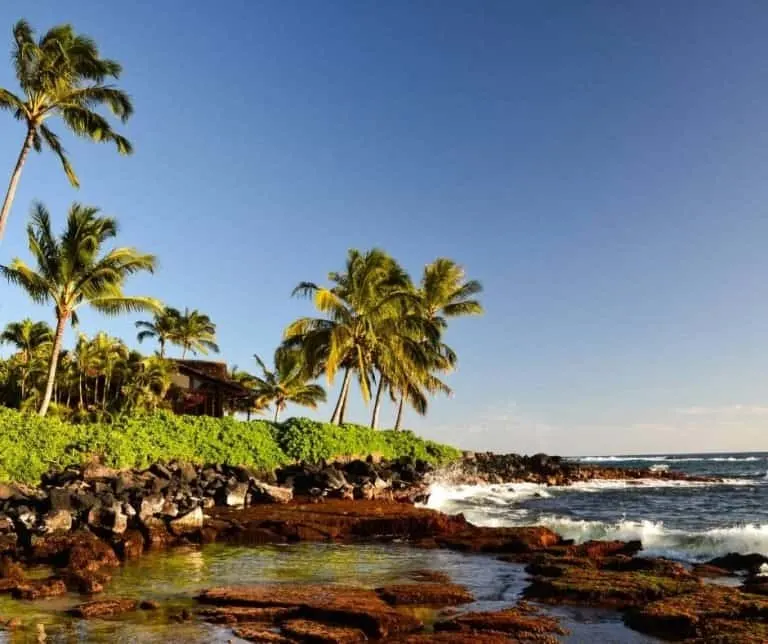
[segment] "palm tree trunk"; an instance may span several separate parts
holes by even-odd
[[[280,406],[277,402],[276,405],[276,406],[274,418],[274,423],[277,423],[280,411]]]
[[[341,412],[347,390],[348,390],[351,373],[349,367],[345,371],[341,389],[337,403],[334,409],[332,417],[330,421],[333,424],[340,424]]]
[[[25,161],[32,146],[35,132],[34,128],[29,128],[19,155],[17,162],[10,180],[8,188],[2,208],[0,211],[0,240],[2,240],[12,204],[14,199],[17,187]]]
[[[378,425],[379,419],[380,410],[381,402],[381,396],[384,386],[384,378],[380,375],[379,381],[375,398],[371,422],[371,428],[376,429]]]
[[[404,395],[401,393],[399,402],[394,430],[399,431],[401,427],[402,418],[403,414],[404,406]]]
[[[160,358],[164,358],[165,348],[165,340],[161,338],[160,337],[159,342],[160,347],[159,356]]]
[[[349,397],[349,389],[350,387],[348,383],[347,389],[344,396],[339,417],[339,425],[343,425],[345,420],[345,416]]]
[[[49,407],[53,391],[59,355],[62,344],[64,331],[69,315],[64,313],[57,313],[57,324],[50,362],[48,375],[45,393],[38,413],[42,417],[46,415]]]
[[[79,408],[81,411],[84,407],[84,399],[83,382],[83,378],[82,369],[80,368],[78,369],[79,373]]]

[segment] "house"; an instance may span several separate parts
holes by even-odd
[[[226,410],[235,408],[237,401],[253,396],[252,392],[230,378],[227,369],[226,363],[198,360],[175,359],[176,371],[172,377],[172,408],[176,414],[222,417]]]

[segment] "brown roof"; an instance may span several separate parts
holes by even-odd
[[[199,360],[173,359],[179,372],[189,375],[229,388],[231,393],[245,396],[252,395],[251,391],[244,387],[239,383],[231,379],[228,374],[226,363]]]

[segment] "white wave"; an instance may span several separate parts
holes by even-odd
[[[665,528],[662,522],[621,520],[614,523],[570,519],[565,517],[543,516],[538,519],[537,523],[550,528],[565,538],[573,539],[577,542],[592,540],[641,540],[644,554],[668,557],[691,561],[703,561],[732,552],[737,552],[742,554],[757,553],[768,555],[768,524],[750,524],[720,528],[714,528],[704,531],[687,531]]]
[[[757,576],[768,576],[768,563],[762,563],[757,573]]]
[[[658,456],[589,456],[572,458],[572,460],[583,462],[634,462],[638,461],[657,462],[751,462],[766,460],[768,457],[763,456],[733,457],[677,457],[670,455],[660,455]]]

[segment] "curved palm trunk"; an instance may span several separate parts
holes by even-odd
[[[349,368],[346,368],[339,397],[336,405],[334,409],[332,417],[330,421],[333,424],[340,424],[340,420],[342,416],[342,407],[345,401],[349,386],[351,373]]]
[[[164,338],[159,340],[160,348],[159,357],[164,359],[165,347],[165,342]]]
[[[274,423],[277,423],[278,421],[280,410],[280,405],[278,404],[276,404],[276,406],[274,418]]]
[[[24,163],[32,146],[35,132],[33,128],[29,128],[11,177],[3,205],[0,211],[0,240],[2,240],[12,204],[14,199]]]
[[[404,396],[401,392],[398,408],[394,430],[398,432],[401,428],[401,424],[403,415],[404,407]]]
[[[349,397],[349,384],[347,390],[344,396],[344,400],[343,400],[339,418],[339,425],[343,425],[345,421],[346,410]]]
[[[376,429],[378,425],[380,412],[381,402],[381,395],[384,388],[384,378],[380,376],[380,379],[378,385],[372,414],[371,425],[371,429]]]
[[[45,393],[38,413],[41,417],[46,415],[51,401],[59,356],[61,349],[64,331],[69,314],[59,314],[58,317],[54,340],[50,362]]]

